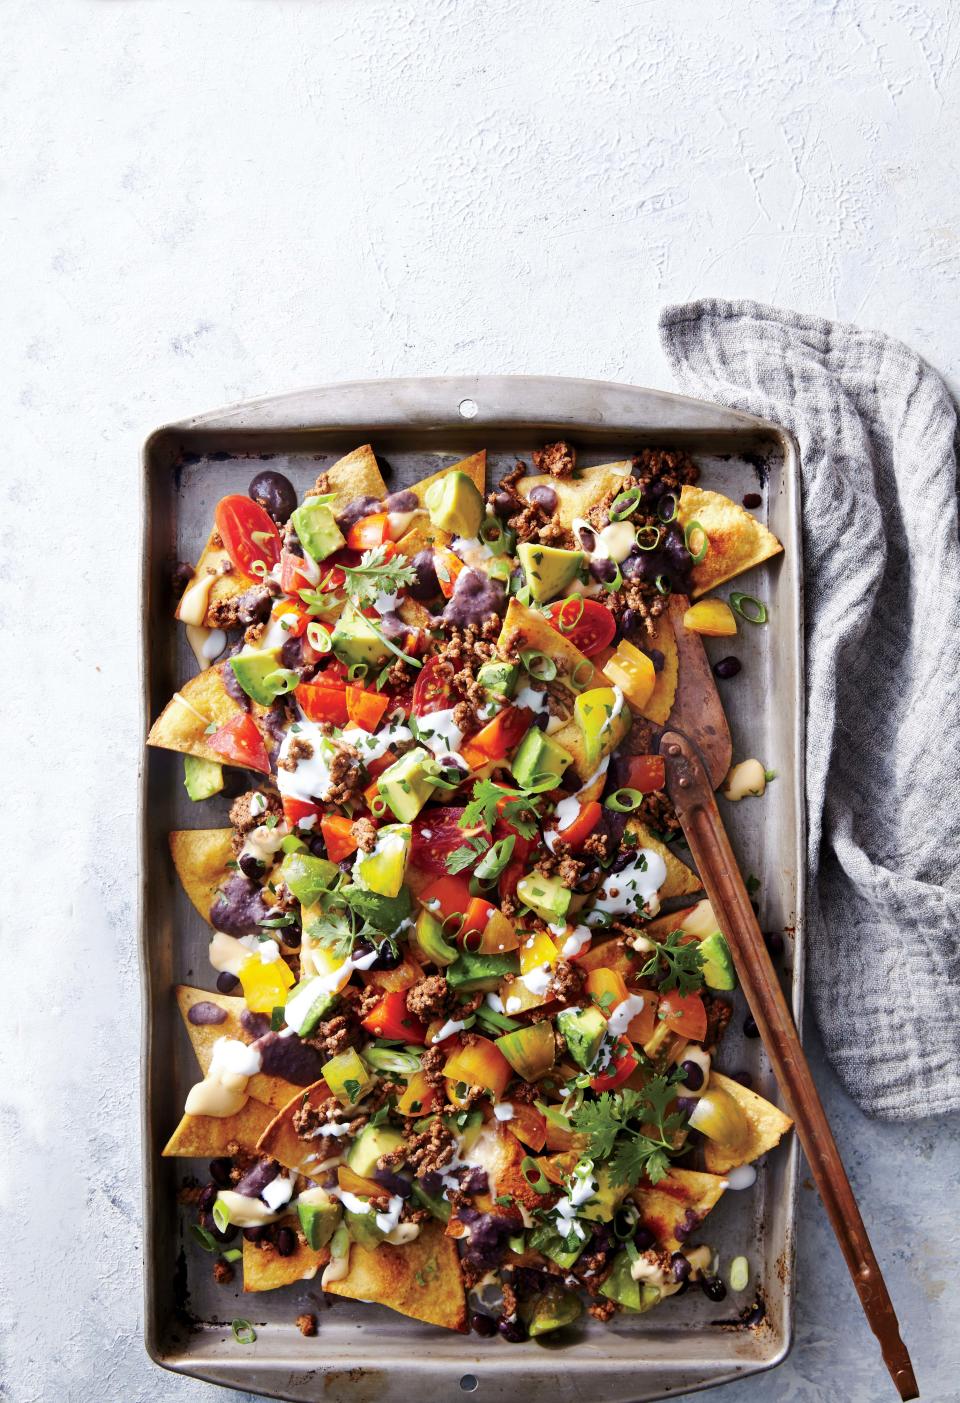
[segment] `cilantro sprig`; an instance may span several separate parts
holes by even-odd
[[[482,778],[474,784],[472,799],[465,808],[462,821],[463,827],[469,828],[481,825],[488,831],[492,831],[497,818],[501,817],[515,829],[524,838],[533,839],[538,831],[537,824],[538,812],[534,797],[502,786],[487,778]]]
[[[678,929],[670,932],[644,965],[640,972],[641,977],[658,977],[660,992],[665,993],[676,990],[682,998],[698,991],[704,986],[703,959],[698,940],[682,943],[684,932]]]
[[[634,1185],[645,1179],[656,1185],[669,1171],[671,1156],[677,1152],[674,1142],[677,1134],[687,1124],[684,1115],[668,1108],[675,1102],[680,1073],[674,1072],[666,1076],[653,1077],[640,1091],[629,1088],[613,1092],[605,1092],[594,1101],[585,1102],[571,1114],[575,1129],[589,1139],[588,1152],[593,1159],[606,1161],[612,1183]]]
[[[372,604],[381,593],[391,594],[414,583],[416,577],[414,568],[405,557],[397,556],[388,560],[386,546],[381,544],[364,552],[358,565],[353,567],[341,566],[345,576],[344,588],[351,601],[359,607]]]
[[[490,847],[489,838],[484,835],[477,835],[467,839],[466,843],[457,848],[448,854],[445,860],[448,873],[456,874],[473,866]]]

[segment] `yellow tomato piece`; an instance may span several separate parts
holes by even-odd
[[[469,1045],[458,1048],[448,1059],[443,1068],[443,1075],[455,1082],[464,1082],[467,1086],[479,1085],[491,1090],[496,1098],[500,1097],[513,1075],[510,1065],[493,1042],[477,1035]]]
[[[650,700],[656,685],[656,673],[652,659],[627,640],[622,640],[603,668],[604,674],[622,690],[630,706],[636,710],[642,710]]]
[[[484,929],[481,942],[477,948],[477,953],[503,953],[517,948],[520,943],[515,924],[506,917],[498,910],[494,910]]]
[[[541,968],[545,965],[555,965],[559,958],[559,952],[553,940],[544,932],[537,931],[532,933],[520,942],[519,955],[521,974],[527,974],[532,970]]]
[[[294,977],[289,967],[282,958],[276,958],[268,962],[263,962],[255,950],[243,963],[239,970],[239,976],[248,1008],[253,1012],[270,1013],[276,1007],[285,1005],[288,992],[295,982]]]
[[[585,987],[587,993],[598,1005],[603,1013],[608,1016],[616,1006],[627,998],[629,992],[623,979],[618,971],[609,967],[600,967],[589,970]]]
[[[705,636],[722,637],[737,635],[737,625],[735,615],[727,603],[718,599],[711,598],[701,600],[686,610],[683,617],[683,624],[686,629]]]
[[[424,1073],[419,1071],[412,1075],[397,1104],[397,1111],[402,1116],[426,1115],[433,1107],[436,1093]]]

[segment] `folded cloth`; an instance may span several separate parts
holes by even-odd
[[[844,1084],[866,1113],[901,1121],[960,1109],[960,545],[958,541],[956,411],[941,378],[906,346],[881,334],[750,302],[707,300],[664,309],[659,324],[665,353],[683,389],[787,426],[799,441],[802,481],[806,633],[809,989],[828,1053]]]

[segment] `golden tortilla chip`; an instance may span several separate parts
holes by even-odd
[[[659,1245],[669,1251],[682,1250],[683,1240],[677,1238],[676,1230],[683,1222],[687,1232],[694,1230],[689,1214],[702,1221],[716,1204],[725,1190],[726,1182],[721,1175],[673,1168],[656,1186],[638,1187],[631,1194],[639,1210],[643,1226],[653,1233]]]
[[[372,1250],[352,1244],[348,1274],[339,1281],[330,1282],[325,1289],[331,1294],[384,1305],[403,1315],[445,1328],[464,1332],[468,1329],[465,1296],[458,1253],[452,1240],[445,1236],[443,1225],[433,1220],[422,1223],[419,1237],[399,1247],[384,1243]]]
[[[242,1109],[233,1116],[221,1117],[184,1115],[162,1152],[163,1157],[178,1157],[211,1158],[226,1154],[229,1145],[234,1142],[250,1154],[255,1153],[258,1140],[270,1123],[271,1109],[251,1098]]]
[[[312,1249],[298,1238],[296,1250],[289,1256],[281,1256],[272,1242],[253,1243],[244,1239],[242,1244],[244,1293],[266,1291],[314,1278],[330,1259],[330,1248]],[[299,1225],[297,1216],[292,1216],[279,1220],[280,1224],[289,1226],[296,1234]]]
[[[549,474],[536,474],[523,477],[517,484],[517,492],[528,500],[533,489],[539,485],[548,485],[555,490],[558,501],[556,515],[563,527],[571,531],[574,519],[585,517],[590,509],[610,493],[623,488],[631,466],[630,460],[599,465],[582,470],[577,477],[556,478]]]
[[[212,722],[220,727],[243,709],[227,690],[218,664],[189,679],[167,704],[148,734],[146,744],[222,763],[230,763],[207,743],[207,728]]]
[[[405,597],[399,603],[397,610],[399,617],[408,625],[413,628],[428,629],[433,621],[433,617],[423,605],[409,597]]]
[[[331,509],[335,514],[355,499],[365,496],[381,499],[388,493],[372,447],[366,443],[340,459],[325,471],[328,485],[327,490],[332,496]]]
[[[212,614],[213,606],[244,593],[254,582],[233,568],[227,553],[214,526],[205,544],[188,585],[187,590],[202,576],[212,573],[213,581],[208,595],[203,624],[207,627],[217,627]],[[232,567],[221,574],[221,568],[225,565]],[[174,616],[180,618],[179,602]]]
[[[428,515],[424,514],[414,519],[413,524],[397,543],[397,550],[410,559],[425,549],[448,545],[453,538],[449,533],[433,525]]]
[[[214,1046],[219,1038],[226,1037],[249,1043],[256,1040],[242,1027],[240,1019],[246,1006],[243,997],[229,996],[185,986],[177,986],[176,993],[178,1004],[188,1034],[202,1071],[206,1075],[212,1059]],[[252,1098],[279,1111],[287,1106],[297,1093],[304,1089],[278,1076],[258,1073],[249,1080],[248,1091]],[[212,1024],[194,1024],[189,1021],[189,1012],[193,1005],[201,1002],[213,1003],[225,1010],[227,1017],[223,1022]]]
[[[283,1166],[308,1176],[314,1175],[322,1156],[317,1149],[322,1136],[311,1140],[301,1138],[294,1129],[293,1118],[305,1103],[318,1108],[332,1098],[326,1082],[321,1079],[309,1086],[302,1088],[297,1093],[262,1130],[257,1145],[257,1153],[274,1158]]]
[[[658,650],[663,654],[664,664],[656,679],[654,690],[641,715],[658,725],[665,725],[670,714],[676,694],[679,670],[679,659],[676,640],[666,611],[655,619],[655,632],[643,646]]]
[[[233,857],[232,842],[233,828],[172,831],[169,836],[170,849],[174,864],[184,890],[198,913],[209,923],[211,907],[217,892],[228,874],[226,864]]]
[[[627,830],[637,834],[639,847],[651,849],[661,856],[667,868],[667,876],[658,893],[661,901],[687,895],[702,890],[702,884],[697,874],[671,852],[669,848],[653,835],[648,827],[637,819],[630,819],[626,826]]]
[[[784,1112],[741,1084],[715,1071],[711,1071],[710,1085],[726,1092],[736,1101],[746,1115],[750,1128],[750,1140],[746,1152],[735,1155],[709,1139],[705,1141],[704,1154],[707,1169],[713,1174],[723,1174],[737,1166],[750,1163],[776,1146],[793,1122]]]
[[[501,656],[506,657],[506,642],[516,630],[521,636],[513,642],[517,651],[529,649],[542,652],[557,663],[557,684],[576,674],[580,692],[595,687],[610,687],[611,683],[596,666],[577,649],[569,639],[552,627],[542,614],[511,598],[497,646]],[[585,738],[572,713],[576,693],[568,689],[571,717],[551,737],[573,757],[573,770],[583,781],[593,775],[602,759],[614,749],[630,730],[632,719],[629,707],[623,706],[619,715],[609,727],[597,757],[588,761]]]
[[[683,486],[681,493],[677,519],[685,529],[691,521],[697,521],[706,533],[710,543],[704,560],[693,567],[692,576],[693,584],[692,597],[696,598],[713,588],[782,551],[783,547],[776,537],[744,508],[722,494],[691,486]]]

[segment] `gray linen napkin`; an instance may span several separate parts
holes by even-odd
[[[849,1092],[869,1114],[895,1121],[960,1109],[960,546],[958,542],[956,412],[943,382],[912,350],[884,335],[755,303],[706,300],[664,309],[659,324],[664,351],[684,390],[783,424],[798,438],[802,464],[807,673],[808,987],[829,1055]]]

